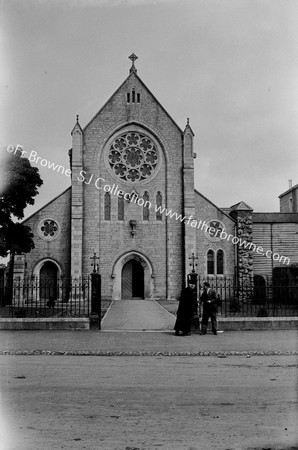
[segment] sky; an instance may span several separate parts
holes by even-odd
[[[290,178],[295,186],[298,182],[298,1],[292,0],[84,0],[2,0],[0,12],[1,33],[0,116],[0,158],[6,151],[7,145],[22,145],[27,154],[34,150],[40,157],[69,168],[68,151],[71,147],[71,133],[77,114],[83,128],[128,76],[131,63],[127,56],[134,52],[138,57],[136,64],[138,74],[179,126],[184,129],[188,117],[195,135],[194,150],[197,154],[195,161],[195,188],[219,207],[227,207],[244,200],[256,211],[279,211],[279,195],[288,189]],[[34,205],[26,210],[25,218],[70,186],[70,178],[33,163],[39,170],[44,183]]]

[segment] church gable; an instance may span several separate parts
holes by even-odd
[[[95,251],[99,256],[99,263],[103,280],[111,280],[112,269],[120,258],[130,252],[138,252],[147,257],[150,270],[156,274],[152,279],[148,278],[148,291],[152,295],[170,296],[180,290],[184,274],[181,270],[183,251],[183,232],[181,223],[174,220],[168,220],[155,210],[155,205],[169,208],[173,211],[182,212],[184,207],[183,160],[183,134],[181,130],[138,76],[134,65],[125,81],[93,118],[82,130],[82,140],[78,129],[78,147],[77,157],[73,159],[73,168],[85,176],[73,176],[72,184],[73,192],[73,223],[76,222],[73,234],[74,249],[78,254],[72,256],[72,269],[86,273],[90,266],[90,257]],[[117,298],[121,296],[120,287],[121,274],[116,271],[118,275],[113,279],[113,283],[103,283],[103,296]],[[179,269],[177,274],[167,268],[172,258]],[[168,293],[164,280],[168,277]],[[134,192],[134,199],[129,201]]]
[[[171,208],[181,212],[183,207],[181,170],[183,165],[183,158],[182,131],[138,76],[134,64],[129,75],[124,82],[86,126],[83,130],[83,149],[82,168],[86,174],[86,182],[83,187],[85,203],[96,204],[99,211],[99,217],[104,217],[104,204],[102,195],[98,199],[98,190],[94,189],[93,181],[99,178],[99,188],[103,188],[105,184],[111,185],[115,184],[126,193],[131,191],[133,186],[141,196],[147,190],[151,201],[161,192],[163,199],[163,204],[167,204]],[[145,159],[146,164],[136,168],[139,157],[137,153],[122,156],[118,146],[124,143],[128,148],[129,140],[136,139],[141,146],[141,153],[147,152]],[[122,157],[129,158],[134,165],[132,158],[136,159],[136,165],[129,171]],[[114,196],[111,200],[114,211],[117,206],[118,199]],[[168,187],[169,196],[166,190],[166,185],[165,181],[168,176]],[[90,185],[86,186],[93,174],[93,179]],[[123,168],[126,173],[122,175]],[[142,182],[143,186],[138,186]],[[153,210],[151,214],[153,218]]]
[[[93,134],[95,132],[101,135],[114,124],[115,129],[125,123],[138,122],[143,124],[159,132],[166,126],[174,128],[177,133],[181,135],[182,131],[172,118],[134,71],[129,76],[85,127],[84,133],[87,140],[89,133]]]
[[[59,272],[64,276],[69,276],[70,262],[70,216],[71,194],[71,188],[68,189],[48,203],[24,221],[23,224],[30,227],[34,237],[35,248],[29,253],[25,255],[26,261],[26,273],[30,274],[34,272],[34,268],[37,262],[44,260],[58,262]]]
[[[227,227],[233,227],[235,222],[234,222],[233,218],[229,216],[229,215],[199,192],[195,190],[196,209],[200,215],[200,219],[207,221],[211,217],[215,219],[219,220],[226,224]]]
[[[195,189],[195,200],[197,228],[197,249],[199,273],[210,276],[226,276],[230,277],[234,275],[235,260],[234,256],[235,252],[234,244],[226,238],[230,235],[235,236],[235,223],[233,219]],[[211,230],[207,228],[212,227]]]

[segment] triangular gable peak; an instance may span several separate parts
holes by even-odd
[[[235,222],[235,220],[228,214],[222,209],[220,208],[216,205],[210,200],[201,193],[199,192],[195,189],[195,193],[206,201],[220,212],[228,218],[233,222]]]
[[[67,187],[62,193],[59,194],[44,205],[41,207],[36,211],[22,221],[21,223],[24,224],[29,220],[34,217],[34,216],[38,214],[44,209],[54,202],[68,191],[71,190],[71,186]]]
[[[80,130],[78,131],[82,132],[82,129],[79,123],[79,115],[77,115],[76,118],[76,123],[73,128],[71,132],[71,136],[72,135],[76,132],[74,131]]]
[[[242,201],[230,207],[230,210],[233,211],[253,211],[253,208],[252,208],[246,203]]]
[[[135,83],[140,85],[140,87],[146,91],[153,100],[161,109],[170,120],[176,127],[181,134],[183,133],[182,130],[154,95],[137,74],[135,70],[131,70],[129,75],[119,87],[105,103],[100,109],[92,118],[83,129],[84,133],[89,126],[105,109],[110,103],[112,103],[116,96],[123,90],[125,90],[125,86],[127,86],[127,90]],[[137,102],[137,98],[135,101]]]
[[[187,123],[184,130],[184,134],[187,134],[185,133],[190,132],[194,138],[195,135],[189,123],[189,118],[187,118]]]

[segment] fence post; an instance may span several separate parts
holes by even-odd
[[[91,273],[91,305],[90,324],[91,328],[95,328],[98,323],[98,328],[100,331],[101,327],[101,275],[95,272]]]
[[[193,315],[192,326],[192,330],[198,330],[200,329],[199,320],[198,309],[197,294],[197,290],[198,278],[197,280],[198,274],[193,271],[187,275],[187,285],[191,284],[195,285],[195,288],[193,292]]]

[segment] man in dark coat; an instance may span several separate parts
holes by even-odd
[[[207,332],[208,321],[210,316],[211,321],[212,331],[214,335],[217,335],[217,316],[216,318],[217,310],[217,298],[216,294],[214,290],[210,288],[210,284],[208,282],[204,282],[203,287],[203,292],[200,298],[200,304],[204,303],[203,304],[203,311],[201,331],[200,335],[205,335]]]
[[[194,295],[195,285],[189,284],[190,285],[182,290],[179,305],[177,311],[177,317],[176,322],[174,327],[175,331],[175,335],[180,335],[180,331],[183,336],[187,336],[191,335],[191,324],[194,312]]]

